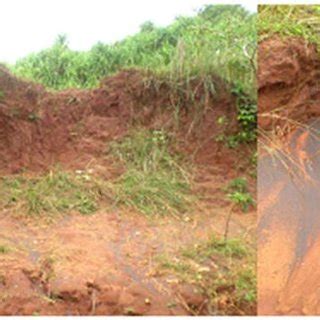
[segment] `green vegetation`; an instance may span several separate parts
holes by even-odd
[[[257,127],[257,105],[254,100],[248,97],[241,86],[233,87],[232,93],[236,95],[237,99],[238,119],[242,130],[235,136],[235,140],[239,143],[244,142],[251,142],[256,140],[257,130],[256,125]]]
[[[259,35],[261,39],[272,36],[274,33],[285,37],[292,36],[303,37],[309,42],[314,43],[319,46],[320,44],[319,32],[320,22],[320,6],[316,5],[259,5],[259,14],[258,25]]]
[[[74,210],[84,214],[88,214],[97,210],[97,201],[101,195],[100,189],[94,182],[90,181],[90,177],[86,175],[74,175],[67,173],[56,171],[43,176],[29,178],[20,176],[18,177],[2,177],[0,180],[0,207],[12,208],[16,211],[33,215],[38,215],[44,213],[59,213]]]
[[[206,5],[193,17],[179,17],[170,25],[166,27],[157,27],[151,22],[144,22],[139,33],[112,44],[99,43],[93,46],[91,50],[84,52],[73,51],[68,47],[67,35],[59,35],[52,47],[30,55],[18,61],[11,69],[19,76],[43,84],[49,88],[58,90],[68,88],[89,88],[96,87],[101,79],[114,74],[124,69],[141,69],[146,76],[145,83],[146,88],[154,86],[158,89],[162,86],[170,87],[170,108],[174,109],[176,122],[178,126],[181,108],[188,108],[189,102],[200,111],[207,108],[206,102],[208,97],[217,94],[216,75],[220,77],[230,84],[230,89],[237,99],[238,118],[241,128],[240,132],[230,136],[222,135],[216,139],[223,142],[230,148],[235,148],[244,142],[253,142],[256,138],[256,115],[257,111],[256,102],[256,45],[257,41],[256,26],[256,15],[248,12],[242,7],[238,5]],[[30,115],[29,121],[38,121],[37,115]],[[199,122],[201,118],[201,111],[195,118],[195,122]],[[195,99],[201,91],[202,97]]]
[[[6,245],[0,245],[0,254],[6,254],[10,252],[11,251],[10,247],[9,247]],[[1,277],[0,279],[0,284],[1,282]]]
[[[254,251],[251,247],[244,245],[242,240],[238,239],[232,239],[225,241],[216,237],[212,237],[209,241],[202,243],[183,249],[179,257],[161,256],[157,258],[159,266],[160,274],[165,275],[174,273],[182,283],[193,283],[209,300],[208,310],[214,310],[216,314],[236,314],[245,308],[253,309],[256,301],[256,276]],[[194,306],[195,315],[197,311],[197,306]]]
[[[112,143],[109,151],[125,165],[126,172],[114,181],[103,181],[84,171],[77,171],[73,173],[56,170],[40,176],[10,176],[0,178],[0,208],[9,208],[16,212],[32,215],[76,211],[86,215],[98,210],[101,201],[108,198],[107,193],[111,194],[116,204],[122,204],[132,207],[145,214],[180,214],[186,212],[191,206],[191,202],[189,174],[180,165],[180,159],[169,151],[170,137],[162,130],[135,129],[125,138],[121,141]]]
[[[255,203],[251,195],[248,191],[247,180],[243,178],[240,177],[233,180],[229,183],[227,190],[229,191],[228,196],[229,199],[236,204],[240,206],[243,212],[247,212],[250,206],[255,204],[253,203]]]
[[[10,176],[0,178],[0,208],[9,208],[16,212],[25,213],[32,215],[75,211],[85,214],[94,213],[100,206],[100,202],[108,197],[107,193],[111,194],[116,204],[122,204],[132,207],[145,214],[181,214],[190,209],[191,202],[189,174],[179,165],[180,159],[169,152],[170,139],[163,130],[156,130],[136,129],[121,141],[112,143],[109,152],[119,159],[126,167],[126,172],[114,181],[103,181],[84,171],[76,171],[76,173],[69,173],[57,170],[41,176]]]
[[[243,143],[248,142],[252,142],[256,141],[257,135],[257,107],[256,98],[253,98],[247,95],[241,85],[238,85],[233,87],[231,91],[236,98],[237,114],[237,119],[240,125],[240,130],[235,134],[228,135],[226,130],[228,126],[229,120],[224,116],[217,119],[217,125],[224,129],[221,133],[216,136],[215,140],[218,142],[222,142],[229,148],[233,149],[239,147]]]
[[[179,160],[169,151],[170,139],[166,133],[162,130],[153,130],[139,129],[131,132],[126,138],[119,142],[112,144],[110,151],[124,163],[126,167],[126,172],[111,185],[112,190],[115,195],[117,203],[121,203],[135,208],[139,211],[148,215],[153,214],[177,214],[185,212],[190,206],[190,186],[189,177],[185,170],[179,164]]]
[[[213,74],[218,75],[227,81],[242,86],[245,92],[253,97],[255,92],[256,15],[248,12],[242,7],[238,5],[210,5],[203,7],[195,17],[179,17],[170,25],[166,27],[158,27],[149,21],[142,25],[140,32],[121,41],[111,44],[97,43],[89,52],[77,52],[70,49],[65,35],[60,35],[52,47],[26,57],[17,62],[12,68],[17,75],[41,83],[50,88],[59,89],[72,87],[85,88],[97,86],[98,82],[103,78],[125,68],[141,68],[177,81],[181,79],[191,79],[198,77],[205,80]]]
[[[238,239],[232,239],[225,241],[216,237],[212,237],[209,242],[193,248],[183,251],[183,256],[190,258],[197,258],[200,249],[201,253],[200,261],[204,262],[207,259],[216,254],[220,254],[232,258],[238,258],[240,259],[246,256],[246,249],[242,242]]]
[[[95,129],[96,114],[91,115],[88,124],[79,118],[69,133],[75,137],[76,148],[83,146],[85,155],[91,155],[93,160],[86,164],[98,169],[84,171],[66,172],[56,169],[48,173],[34,174],[26,170],[20,175],[0,177],[0,211],[30,216],[36,219],[43,216],[56,217],[60,214],[74,212],[89,214],[99,211],[109,211],[111,202],[121,209],[128,208],[150,217],[170,215],[181,218],[172,228],[179,230],[190,223],[190,231],[202,226],[201,213],[205,218],[217,196],[208,194],[210,190],[215,193],[221,180],[212,178],[216,171],[220,176],[220,166],[213,172],[200,152],[215,138],[230,147],[247,154],[248,148],[241,143],[253,143],[256,139],[257,110],[256,83],[256,16],[237,5],[209,5],[200,10],[195,17],[179,17],[170,26],[159,28],[149,21],[142,25],[139,33],[113,44],[97,43],[88,53],[70,50],[66,36],[60,35],[51,48],[29,55],[10,67],[16,75],[40,83],[53,90],[60,90],[68,88],[93,88],[99,85],[99,81],[124,69],[138,69],[142,80],[141,86],[123,86],[120,90],[110,91],[110,103],[113,94],[118,100],[118,91],[136,99],[128,102],[127,107],[138,117],[130,117],[126,136],[111,143],[104,128],[99,124]],[[208,305],[190,307],[196,315],[204,307],[208,307],[207,314],[245,314],[247,309],[253,314],[256,301],[256,282],[254,250],[241,239],[228,239],[228,232],[232,211],[237,205],[245,212],[254,204],[246,178],[239,178],[232,181],[225,190],[232,203],[229,210],[223,203],[220,208],[227,218],[224,239],[213,236],[206,242],[190,245],[191,238],[181,239],[189,243],[174,258],[171,253],[157,257],[159,272],[163,275],[173,275],[179,283],[186,283],[196,288],[208,300]],[[167,122],[165,127],[171,130],[143,128],[139,127],[140,121],[149,107],[156,117],[165,107],[174,122]],[[179,154],[175,137],[181,140],[181,134],[188,136],[190,143],[185,153],[192,154],[191,161],[199,154],[198,180],[194,189],[192,172],[197,171]],[[47,285],[56,276],[54,272],[55,255],[51,254],[38,261],[42,284]],[[204,123],[203,133],[209,133],[211,122],[206,121],[212,116],[220,116],[216,121],[220,135],[196,136],[196,130]],[[27,115],[22,117],[37,129],[38,125],[46,125],[41,120],[42,112],[29,111]],[[221,110],[224,104],[229,109],[229,99],[236,102],[238,126],[234,126],[235,110],[231,110],[232,120],[228,118],[229,110]],[[11,117],[20,116],[20,104],[11,104],[8,112]],[[109,143],[105,156],[95,152],[104,138]],[[216,100],[223,79],[232,97],[223,95]],[[49,291],[43,297],[52,304],[57,297]],[[98,96],[97,103],[89,106],[94,111],[95,106],[102,107],[105,101]],[[129,306],[123,312],[128,315],[136,315],[138,311]],[[12,249],[0,244],[0,255],[8,253]],[[67,96],[62,102],[65,106],[78,99]],[[89,132],[84,143],[80,143],[80,136],[87,128]],[[165,118],[160,117],[151,124],[157,127]],[[255,165],[257,157],[256,153],[247,161]],[[109,174],[109,161],[105,161],[104,156],[112,163],[114,172]],[[52,121],[56,123],[60,114],[53,115]],[[7,97],[0,90],[0,102]],[[119,107],[126,100],[119,96]],[[196,192],[203,193],[199,203]],[[142,233],[140,239],[150,245]],[[238,166],[245,166],[240,156]],[[150,297],[145,297],[145,304],[150,304]],[[176,302],[169,302],[168,307],[174,307]],[[149,258],[141,251],[141,259]],[[156,250],[161,249],[161,238]],[[196,216],[188,214],[199,210]],[[106,176],[111,176],[110,180],[104,180]],[[50,105],[55,108],[54,100]],[[249,165],[242,171],[247,172]],[[97,121],[104,121],[101,116]],[[113,129],[109,137],[113,137]]]

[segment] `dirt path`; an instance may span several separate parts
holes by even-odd
[[[320,314],[319,299],[314,292],[314,284],[319,282],[318,265],[314,252],[319,246],[320,222],[318,208],[320,193],[320,177],[319,173],[320,161],[319,149],[320,143],[319,136],[320,120],[311,122],[310,129],[298,129],[292,135],[290,139],[289,153],[276,156],[268,156],[261,159],[259,167],[259,186],[258,193],[261,197],[259,204],[259,215],[258,232],[259,236],[258,253],[259,304],[259,314]]]

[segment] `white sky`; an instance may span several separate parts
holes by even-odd
[[[160,26],[165,26],[171,23],[177,15],[193,15],[197,9],[206,4],[217,4],[226,3],[241,4],[251,11],[256,11],[256,1],[246,1],[184,0],[82,0],[6,0],[1,2],[0,35],[0,61],[12,63],[18,58],[22,57],[29,53],[51,46],[58,34],[63,33],[67,34],[69,42],[71,48],[77,50],[86,50],[99,41],[110,43],[122,39],[128,35],[136,33],[143,22],[149,20]]]

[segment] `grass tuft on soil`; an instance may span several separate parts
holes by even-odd
[[[14,211],[26,213],[30,215],[39,215],[43,213],[56,213],[74,210],[84,214],[89,214],[95,212],[98,206],[97,201],[99,197],[99,188],[91,181],[89,176],[72,174],[60,171],[52,171],[44,176],[30,177],[18,176],[2,177],[0,180],[0,206],[3,208],[12,208]]]
[[[166,256],[157,256],[158,266],[161,275],[168,275],[174,273],[181,283],[193,284],[197,290],[207,297],[208,301],[208,310],[211,315],[228,315],[243,314],[243,310],[247,310],[248,313],[254,313],[256,301],[256,280],[255,257],[254,250],[241,239],[229,239],[225,241],[213,235],[208,241],[188,247],[182,249],[178,256],[174,257]]]
[[[126,170],[121,176],[111,181],[104,181],[84,171],[66,172],[57,169],[43,175],[33,176],[8,176],[0,178],[0,207],[10,209],[15,212],[25,213],[29,215],[37,215],[53,213],[61,213],[73,211],[83,214],[95,213],[101,205],[101,201],[111,196],[115,201],[116,205],[127,205],[147,215],[158,214],[168,214],[177,215],[186,212],[191,206],[191,197],[190,174],[180,165],[181,159],[168,150],[172,139],[162,130],[133,129],[122,141],[112,143],[110,147],[110,153],[124,164]]]
[[[166,132],[162,130],[135,129],[121,141],[112,144],[110,149],[111,153],[123,162],[126,168],[125,173],[111,186],[116,198],[116,202],[132,207],[143,213],[148,215],[155,214],[180,214],[186,212],[189,207],[191,202],[190,189],[190,177],[186,170],[179,163],[179,158],[170,152],[169,147],[171,141]]]
[[[320,24],[320,6],[316,5],[259,5],[259,11],[258,28],[260,40],[270,37],[275,34],[286,37],[301,37],[311,43],[316,44],[319,48],[320,44],[319,32]]]

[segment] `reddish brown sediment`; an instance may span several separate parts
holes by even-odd
[[[258,210],[258,289],[259,297],[258,302],[259,314],[305,314],[306,310],[315,310],[315,306],[309,304],[313,300],[308,300],[308,296],[313,296],[316,288],[310,285],[306,289],[301,279],[300,284],[304,286],[297,289],[297,274],[307,281],[310,272],[303,275],[303,269],[313,268],[316,262],[311,262],[309,249],[315,244],[320,233],[320,221],[317,208],[320,197],[320,177],[319,173],[320,165],[319,157],[313,157],[320,146],[320,141],[309,134],[307,135],[301,130],[300,134],[296,132],[291,136],[291,158],[301,164],[301,168],[297,166],[291,174],[279,159],[282,155],[278,155],[273,157],[264,155],[260,159],[258,177],[258,199],[259,203]],[[297,149],[303,139],[305,142],[304,149]],[[318,283],[320,278],[313,283]],[[319,122],[316,128],[320,128]],[[271,199],[269,202],[263,199]]]
[[[147,127],[159,128],[164,127],[169,131],[176,131],[172,108],[169,107],[172,99],[172,93],[169,85],[164,82],[160,85],[146,85],[144,79],[149,76],[134,70],[124,71],[103,81],[100,88],[92,90],[69,90],[57,93],[48,92],[40,86],[18,80],[2,67],[0,71],[0,86],[3,96],[0,101],[0,172],[18,172],[24,169],[39,171],[58,163],[66,164],[83,165],[94,158],[101,158],[105,152],[108,142],[117,139],[125,134],[130,126],[139,123]],[[222,157],[219,144],[210,139],[219,128],[216,124],[217,119],[222,115],[227,116],[230,121],[229,127],[231,132],[237,130],[235,99],[228,94],[220,79],[214,78],[220,96],[208,95],[204,113],[201,118],[195,133],[190,134],[190,127],[195,119],[196,108],[192,108],[192,102],[185,99],[181,109],[180,128],[176,134],[183,138],[186,150],[199,149],[198,155],[211,161],[213,157],[219,161]],[[200,100],[204,95],[202,86],[195,82],[194,87],[195,98]],[[228,162],[228,150],[224,147],[224,161]]]
[[[304,40],[299,38],[293,38],[283,39],[279,37],[275,37],[264,40],[259,43],[258,52],[258,86],[259,108],[259,124],[260,129],[269,130],[277,128],[284,130],[287,125],[294,126],[295,122],[305,123],[310,119],[320,116],[320,107],[319,103],[320,95],[320,62],[319,55],[314,45],[308,43]]]
[[[320,158],[318,152],[320,148],[319,122],[320,110],[320,59],[315,47],[300,39],[282,39],[277,37],[261,41],[259,48],[259,124],[262,130],[273,132],[269,141],[262,135],[259,139],[260,144],[258,178],[258,315],[318,315],[320,311],[318,304],[320,278],[316,269],[319,264],[319,250],[317,257],[316,248],[319,248],[320,226],[320,219],[318,210],[320,202]]]
[[[91,216],[81,216],[74,214],[49,224],[39,222],[23,221],[1,216],[0,225],[2,231],[0,241],[13,249],[10,253],[0,255],[0,315],[30,315],[34,314],[49,315],[120,315],[132,313],[142,315],[189,315],[190,311],[185,306],[200,308],[200,314],[207,315],[206,296],[191,285],[178,282],[174,274],[166,276],[157,273],[157,256],[162,253],[175,254],[182,247],[207,240],[213,233],[217,234],[225,222],[223,209],[211,207],[211,212],[192,217],[193,223],[169,219],[153,219],[153,221],[135,213],[116,210],[112,212],[100,212]],[[235,217],[231,225],[230,234],[237,237],[241,235],[254,224],[254,215],[250,214],[243,219],[241,215]],[[254,314],[254,305],[250,304],[243,312]]]
[[[6,70],[0,68],[0,89],[4,96],[0,100],[0,175],[19,174],[26,171],[30,175],[42,174],[58,164],[65,170],[93,168],[96,173],[107,179],[118,177],[120,173],[114,167],[114,158],[106,156],[109,143],[126,135],[132,126],[137,125],[158,129],[163,127],[177,138],[179,151],[196,162],[194,190],[203,196],[197,207],[197,212],[190,213],[188,222],[170,217],[148,219],[129,210],[109,208],[102,210],[91,216],[82,216],[74,212],[67,216],[58,216],[49,223],[40,219],[30,219],[11,216],[7,210],[0,211],[0,241],[11,249],[7,254],[0,254],[0,314],[11,315],[119,315],[123,314],[156,315],[183,315],[192,314],[192,308],[198,308],[200,314],[209,314],[205,295],[195,291],[193,286],[176,283],[174,276],[162,277],[156,273],[156,257],[161,254],[176,255],[183,248],[208,239],[212,234],[223,235],[227,213],[230,206],[222,189],[230,180],[239,176],[238,166],[244,168],[248,166],[248,153],[254,146],[243,146],[242,151],[228,149],[214,139],[221,129],[216,124],[219,117],[225,115],[230,121],[228,132],[237,131],[236,106],[234,97],[230,96],[220,80],[216,79],[220,97],[209,95],[197,130],[191,131],[196,111],[187,99],[181,109],[181,121],[178,130],[174,121],[173,110],[167,107],[172,101],[170,87],[165,83],[156,88],[143,82],[145,75],[138,71],[124,71],[103,81],[97,90],[69,90],[62,92],[48,92],[43,87],[17,79]],[[230,237],[248,236],[253,242],[255,226],[255,216],[253,208],[247,215],[234,213],[230,226]],[[203,94],[201,86],[194,83],[195,97],[200,101]],[[242,311],[248,314],[255,314],[255,304],[248,304]],[[255,181],[247,175],[251,193],[255,194]],[[246,174],[242,168],[241,176]]]
[[[320,238],[313,240],[311,238],[308,246],[308,250],[303,260],[296,266],[292,272],[290,283],[286,291],[281,294],[279,300],[279,311],[284,314],[289,314],[294,315],[298,314],[309,315],[320,315],[320,304],[319,287],[318,285],[320,277],[319,266]]]

